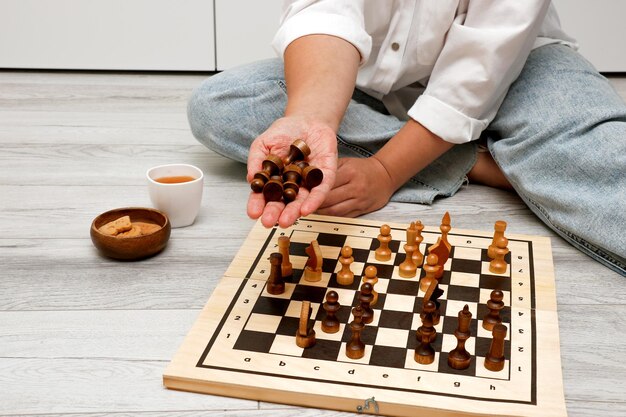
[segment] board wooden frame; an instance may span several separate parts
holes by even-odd
[[[272,248],[267,248],[270,238],[276,239],[278,235],[311,224],[315,230],[335,227],[365,229],[369,238],[375,238],[377,230],[385,222],[312,215],[301,220],[289,229],[267,229],[257,222],[205,306],[181,347],[165,371],[163,381],[166,388],[319,408],[385,415],[414,416],[419,412],[438,417],[459,416],[532,416],[555,417],[566,416],[562,381],[558,324],[551,246],[548,237],[506,234],[513,257],[517,242],[522,242],[530,248],[529,259],[525,259],[521,268],[511,260],[511,281],[519,280],[521,285],[529,278],[532,295],[515,308],[528,312],[533,321],[532,333],[520,334],[519,338],[530,338],[533,351],[533,362],[521,364],[532,368],[532,393],[527,401],[503,401],[488,398],[483,391],[477,400],[470,388],[471,395],[455,394],[449,384],[440,393],[437,386],[428,386],[423,389],[411,388],[407,390],[386,388],[384,379],[379,385],[351,384],[345,380],[320,382],[314,375],[313,367],[321,364],[297,360],[293,369],[279,357],[271,359],[277,363],[260,365],[263,355],[253,359],[250,369],[231,369],[228,365],[232,359],[228,348],[221,348],[225,341],[225,326],[233,326],[227,319],[242,309],[235,301],[250,282],[264,283],[267,275],[254,268]],[[452,246],[460,245],[470,235],[475,245],[485,247],[490,244],[493,233],[458,229],[453,228],[448,236]],[[427,227],[423,230],[424,242],[434,243],[439,233],[438,227]],[[208,367],[203,365],[207,352],[214,348],[219,352],[219,359]],[[502,395],[502,388],[511,390],[514,385],[499,385],[497,380],[488,386]],[[408,225],[387,222],[395,230],[404,230]],[[468,385],[480,385],[461,379],[459,383],[466,390]],[[276,372],[264,372],[264,366],[276,368]],[[454,382],[454,378],[447,377],[446,383]],[[388,377],[393,379],[393,372],[389,372]],[[284,376],[277,376],[279,372],[285,372]],[[269,267],[260,271],[269,272]],[[512,342],[512,351],[517,346]]]

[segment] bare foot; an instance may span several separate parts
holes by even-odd
[[[513,188],[496,163],[489,152],[478,152],[477,156],[477,160],[475,164],[468,174],[469,182],[476,183],[507,190],[512,190]]]

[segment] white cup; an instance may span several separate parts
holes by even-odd
[[[182,227],[191,225],[195,220],[199,212],[201,204],[203,188],[203,172],[198,168],[192,165],[184,164],[170,164],[150,168],[147,172],[149,195],[153,205],[157,209],[166,213],[169,219],[172,228]],[[172,177],[191,177],[194,179],[183,182],[169,183],[158,182],[157,179],[168,178]]]

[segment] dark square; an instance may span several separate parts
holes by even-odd
[[[286,312],[291,300],[287,299],[261,296],[257,300],[252,310],[252,313],[264,314],[268,315],[283,316]]]
[[[293,317],[283,317],[280,322],[278,327],[276,331],[276,334],[291,336],[295,336],[297,331],[299,327],[299,318]],[[295,344],[295,338],[294,341]]]
[[[447,304],[447,300],[444,298],[431,298],[431,299],[435,304],[436,308],[441,312],[445,312],[446,310]],[[415,304],[413,312],[416,313],[421,313],[423,309],[423,299],[421,298],[416,298]]]
[[[369,257],[370,251],[365,249],[356,248],[352,248],[353,250],[353,257],[355,262],[364,263],[362,264],[366,263]]]
[[[506,306],[500,311],[499,314],[504,324],[508,327],[508,323],[510,323],[511,319],[511,312],[510,307]],[[479,304],[477,311],[477,318],[482,320],[489,311],[490,311],[486,304]]]
[[[454,333],[458,326],[458,315],[454,316],[449,312],[447,313],[451,315],[445,317],[444,323],[442,329],[442,333],[447,334],[454,334]],[[477,335],[478,323],[477,319],[473,317],[470,323],[470,327],[469,328],[471,336]]]
[[[469,302],[479,302],[480,298],[480,288],[476,287],[472,287],[457,285],[449,285],[447,291],[446,298],[450,300],[457,300]]]
[[[408,312],[404,312],[387,310],[384,310],[379,313],[380,314],[379,321],[379,327],[392,328],[397,329],[410,330],[412,326],[413,314]]]
[[[465,369],[461,370],[455,369],[449,366],[448,361],[449,352],[441,352],[439,356],[439,366],[438,370],[441,374],[443,372],[449,374],[470,376],[474,376],[476,369],[476,357],[472,355],[469,367]]]
[[[393,239],[389,242],[388,246],[392,253],[396,253],[396,255],[399,251],[401,241],[399,240],[393,240]],[[371,251],[374,251],[379,248],[380,244],[380,243],[377,238],[373,239],[370,248]]]
[[[297,242],[292,242],[290,245],[289,249],[290,251],[290,255],[308,257],[305,250],[309,245],[309,244]]]
[[[325,299],[326,288],[309,285],[298,284],[294,290],[291,299],[298,301],[309,301],[312,303],[323,303]]]
[[[341,234],[321,233],[317,236],[317,241],[320,246],[343,247],[345,244],[347,236]]]
[[[388,285],[387,292],[389,294],[393,294],[408,295],[417,296],[419,289],[419,281],[414,281],[398,279],[391,279]]]
[[[468,273],[480,274],[482,270],[482,262],[477,260],[457,259],[453,258],[451,262],[451,269],[452,271]]]
[[[241,350],[259,352],[268,353],[275,338],[275,333],[269,333],[245,330],[243,329],[234,345],[234,349]]]
[[[350,316],[352,307],[348,305],[341,305],[339,309],[335,314],[335,316],[340,323],[348,323]],[[318,321],[324,320],[327,314],[322,305],[318,310],[317,315],[315,319]]]
[[[336,361],[339,355],[341,347],[341,342],[322,339],[317,338],[314,346],[304,349],[302,357],[312,359],[318,359],[323,360]]]
[[[481,275],[479,281],[479,286],[482,288],[495,290],[496,289],[503,291],[511,291],[511,280],[508,276],[488,275]]]
[[[322,271],[328,273],[333,273],[337,265],[338,261],[337,259],[323,258],[322,267]]]
[[[366,325],[361,333],[361,340],[364,344],[369,345],[374,345],[376,340],[377,332],[377,327],[369,325]],[[351,328],[349,324],[346,324],[344,331],[341,341],[347,343],[351,340],[352,332]]]
[[[372,348],[369,365],[372,365],[393,368],[404,368],[405,366],[406,354],[407,350],[402,348],[375,345]]]
[[[386,278],[391,279],[393,274],[393,269],[394,269],[393,265],[389,265],[373,263],[366,263],[365,268],[366,268],[371,265],[377,268],[377,277],[382,278]]]
[[[344,285],[338,284],[337,279],[337,274],[332,272],[328,285],[329,288],[337,288],[357,290],[359,289],[361,284],[360,277],[356,276],[355,277],[351,285]],[[339,301],[343,303],[341,300]]]
[[[420,343],[420,341],[418,337],[418,333],[417,329],[409,333],[407,344],[407,348],[413,351],[417,348]],[[439,333],[437,333],[434,341],[430,343],[431,347],[437,352],[441,352],[443,336]]]
[[[488,249],[482,249],[481,252],[481,260],[485,262],[489,262],[492,260],[488,255]],[[509,252],[505,255],[504,259],[509,266],[511,262],[511,252]]]
[[[490,338],[477,337],[475,343],[475,352],[476,356],[486,357],[489,351],[491,344],[492,339]],[[510,340],[505,340],[504,352],[505,359],[511,360],[511,345]],[[527,347],[519,347],[522,348],[529,348]]]

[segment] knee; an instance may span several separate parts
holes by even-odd
[[[282,62],[278,59],[271,59],[231,69],[212,76],[200,84],[192,93],[188,101],[187,112],[188,119],[191,130],[196,139],[209,148],[219,153],[223,146],[223,142],[244,135],[240,130],[247,124],[245,128],[250,130],[256,117],[251,117],[257,105],[256,101],[263,98],[259,86],[268,81],[275,82],[284,79]]]

